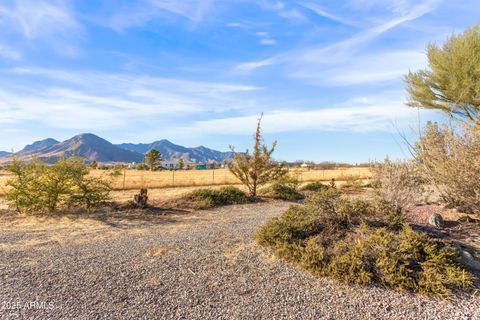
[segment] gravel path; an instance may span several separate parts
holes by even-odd
[[[318,279],[270,256],[252,242],[252,234],[262,223],[284,211],[289,204],[275,202],[222,208],[188,215],[169,216],[142,227],[141,232],[130,232],[123,230],[111,238],[79,242],[47,242],[38,247],[14,247],[0,251],[0,299],[1,305],[0,317],[8,319],[269,319],[480,319],[480,294],[461,297],[449,302],[376,288],[360,288],[343,285],[327,279]],[[0,231],[0,244],[36,236],[34,231],[29,233]],[[109,223],[108,228],[120,228]]]

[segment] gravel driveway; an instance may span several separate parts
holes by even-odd
[[[377,288],[360,288],[343,285],[327,279],[319,279],[274,258],[253,243],[252,235],[261,224],[284,211],[289,204],[277,202],[228,207],[183,215],[178,214],[130,227],[108,222],[102,232],[115,231],[108,238],[85,236],[84,241],[48,241],[36,246],[7,246],[22,239],[28,241],[41,236],[38,231],[0,231],[0,243],[5,245],[0,253],[0,299],[1,305],[0,317],[7,319],[206,319],[480,319],[480,294],[459,297],[450,302]]]

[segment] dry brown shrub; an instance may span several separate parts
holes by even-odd
[[[420,167],[431,184],[435,186],[444,201],[451,206],[458,208],[463,211],[480,213],[480,127],[473,125],[463,124],[459,127],[439,126],[436,124],[428,123],[424,133],[415,147],[416,158],[420,164]]]
[[[372,163],[371,167],[372,175],[372,184],[380,197],[390,205],[394,210],[398,214],[412,207],[420,202],[424,196],[425,190],[423,180],[416,164],[410,161],[392,161],[387,158],[383,163]]]

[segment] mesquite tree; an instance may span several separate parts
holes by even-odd
[[[440,110],[451,116],[469,123],[480,125],[480,30],[478,25],[474,27],[466,29],[462,34],[450,36],[441,48],[434,43],[427,46],[428,65],[427,69],[411,72],[405,77],[408,92],[410,96],[408,106]]]
[[[266,145],[262,144],[263,140],[261,134],[261,121],[263,114],[258,120],[256,131],[254,137],[254,144],[252,153],[247,149],[245,153],[237,153],[232,145],[231,149],[234,154],[234,160],[227,163],[228,168],[248,189],[251,197],[256,197],[258,187],[273,181],[279,178],[287,173],[283,164],[272,160],[272,155],[276,146],[276,140],[270,149]]]

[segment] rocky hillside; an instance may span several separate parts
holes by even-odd
[[[76,155],[85,159],[90,162],[94,161],[106,163],[119,162],[125,163],[134,162],[143,162],[145,153],[152,149],[158,150],[162,155],[163,160],[172,161],[177,161],[181,159],[188,162],[204,163],[216,161],[220,163],[232,158],[232,152],[222,152],[210,149],[203,146],[193,148],[189,148],[177,145],[167,140],[161,140],[146,144],[142,143],[137,144],[127,143],[115,145],[104,139],[93,134],[85,133],[73,137],[62,142],[49,138],[29,144],[15,155],[21,158],[29,159],[35,156],[42,161],[51,162],[57,161],[60,157],[64,156],[68,157],[72,155]],[[7,152],[0,152],[0,158],[5,159],[12,154]]]

